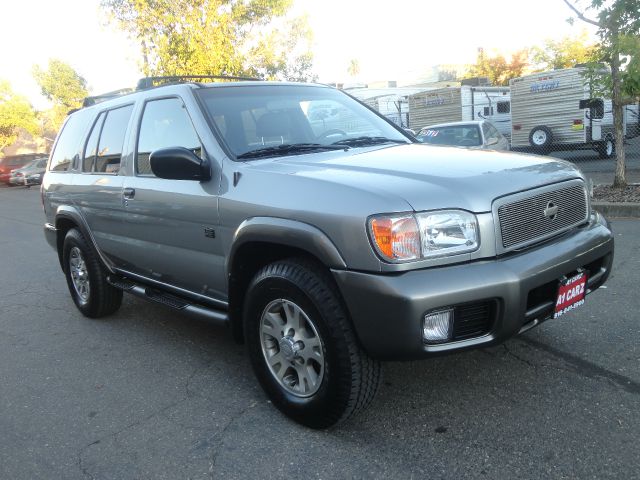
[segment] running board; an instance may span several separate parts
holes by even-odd
[[[229,321],[228,314],[223,311],[210,308],[200,305],[193,304],[184,299],[157,289],[134,282],[127,278],[109,275],[107,278],[108,283],[114,287],[144,299],[156,302],[186,313],[195,317],[207,320],[218,325],[228,325]]]

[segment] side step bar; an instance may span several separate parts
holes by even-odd
[[[106,278],[109,284],[124,291],[145,299],[156,302],[186,313],[198,318],[204,319],[218,325],[229,325],[229,318],[226,312],[191,303],[184,299],[157,289],[134,282],[129,279],[118,276],[111,275]]]

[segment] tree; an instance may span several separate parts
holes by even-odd
[[[305,18],[286,22],[285,17],[294,0],[101,0],[101,5],[109,14],[112,20],[119,24],[140,47],[142,56],[142,70],[145,75],[192,75],[199,74],[222,75],[247,75],[264,74],[269,77],[304,79],[310,75],[312,56],[309,46],[310,30]],[[289,57],[290,51],[297,51],[295,55]]]
[[[524,72],[528,65],[528,50],[524,49],[514,52],[509,62],[500,53],[490,58],[486,56],[483,49],[479,49],[476,64],[471,66],[466,77],[487,77],[492,85],[508,85],[510,79],[521,76]]]
[[[25,97],[15,94],[12,90],[10,84],[6,81],[0,79],[0,151],[15,142],[21,128],[34,135],[38,133],[38,125],[35,113],[33,109]]]
[[[274,28],[260,35],[256,44],[251,48],[247,57],[246,73],[252,76],[256,76],[270,80],[303,81],[316,80],[315,76],[311,74],[313,55],[311,51],[311,45],[313,41],[313,34],[309,26],[307,16],[303,16],[286,21],[282,29]]]
[[[86,80],[81,76],[69,65],[61,60],[51,59],[48,64],[48,68],[44,70],[37,65],[34,66],[32,71],[34,78],[41,88],[42,94],[52,102],[52,111],[50,116],[54,129],[58,130],[70,110],[80,107],[84,98],[88,95]]]
[[[640,31],[640,0],[589,0],[586,7],[579,5],[578,1],[562,0],[580,20],[597,27],[600,40],[597,52],[597,61],[606,63],[611,71],[601,75],[602,70],[594,61],[589,74],[593,82],[594,78],[601,83],[592,83],[592,87],[601,89],[612,99],[617,162],[613,186],[620,188],[626,187],[626,175],[624,141],[624,106],[640,96],[640,76],[638,70],[638,45],[637,38]],[[631,62],[625,58],[625,54],[631,54]],[[572,17],[569,22],[573,23]]]
[[[569,68],[575,67],[576,64],[583,64],[591,62],[597,46],[589,42],[589,37],[587,31],[583,30],[581,34],[574,37],[566,36],[559,40],[546,39],[542,47],[534,46],[530,51],[532,62],[537,65],[540,71]]]
[[[350,60],[349,65],[347,69],[347,72],[349,76],[354,77],[358,76],[360,73],[360,65],[358,60],[354,58]]]

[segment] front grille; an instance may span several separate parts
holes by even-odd
[[[490,300],[490,301],[454,306],[454,322],[452,340],[460,340],[477,337],[487,334],[492,327],[496,312],[496,300]]]
[[[503,248],[508,249],[544,239],[567,230],[587,220],[588,212],[586,191],[581,181],[566,187],[550,190],[546,189],[539,193],[535,193],[515,201],[503,204],[497,209]],[[555,211],[555,215],[551,214]]]

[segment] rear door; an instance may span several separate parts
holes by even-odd
[[[100,250],[116,267],[123,264],[127,246],[127,235],[123,219],[122,190],[124,177],[120,174],[123,152],[126,141],[128,126],[131,120],[134,104],[129,104],[102,111],[96,116],[84,145],[71,190],[73,199],[81,211]]]
[[[182,98],[178,96],[152,98],[145,101],[139,123],[137,142],[132,175],[126,177],[123,191],[129,246],[127,271],[213,299],[223,298],[225,290],[224,259],[215,232],[218,222],[218,193],[219,183],[215,175],[213,180],[201,182],[189,180],[173,180],[157,178],[151,170],[149,159],[151,152],[162,148],[183,147],[191,150],[202,159],[206,154],[189,113]]]

